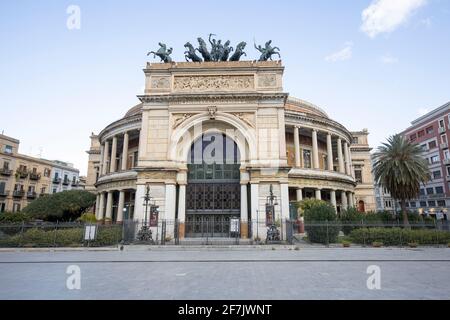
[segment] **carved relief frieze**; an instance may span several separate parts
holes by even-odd
[[[253,128],[255,128],[254,118],[254,114],[252,113],[246,113],[239,112],[235,113],[231,113],[242,121],[244,122],[249,126]]]
[[[182,114],[174,114],[174,120],[172,128],[175,129],[183,123],[188,119],[192,117],[195,114],[191,113],[186,113]]]
[[[276,87],[277,83],[277,81],[276,74],[263,74],[258,76],[258,86],[261,87]]]
[[[254,79],[253,75],[219,75],[215,76],[179,76],[175,77],[174,84],[174,91],[190,92],[207,91],[241,91],[250,90],[254,89]]]
[[[171,79],[170,77],[152,77],[151,80],[151,87],[155,89],[170,89],[170,85]]]

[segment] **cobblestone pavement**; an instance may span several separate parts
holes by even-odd
[[[278,247],[274,250],[255,248],[174,248],[170,250],[142,247],[127,247],[124,251],[112,250],[70,250],[66,251],[14,250],[0,253],[0,299],[274,299],[450,299],[450,248],[445,248],[313,248],[296,250]],[[66,269],[72,265],[79,266],[81,273],[81,289],[68,290],[66,283],[69,276]],[[380,267],[380,289],[369,290],[367,286],[367,268],[373,265]]]

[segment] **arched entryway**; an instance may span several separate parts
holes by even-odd
[[[363,200],[360,200],[358,203],[358,211],[361,212],[365,212],[365,204]]]
[[[240,217],[241,196],[240,181],[240,154],[237,143],[223,133],[207,133],[200,136],[192,145],[189,152],[187,162],[188,171],[186,193],[186,218],[185,233],[186,237],[228,237],[230,233],[230,219]]]

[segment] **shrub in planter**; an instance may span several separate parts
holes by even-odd
[[[305,229],[308,236],[308,240],[314,243],[321,243],[325,244],[332,243],[336,243],[338,236],[340,228],[336,220],[336,213],[334,207],[333,207],[327,203],[321,201],[312,205],[304,211],[305,225]]]
[[[408,242],[408,246],[412,248],[416,248],[418,245],[418,243],[414,242],[410,242],[409,244]]]
[[[383,246],[383,243],[378,241],[376,241],[372,243],[372,246],[378,248]]]
[[[351,243],[351,242],[345,240],[341,242],[343,247],[350,247]]]
[[[100,227],[98,231],[97,237],[93,245],[98,246],[116,245],[122,238],[122,227],[120,226],[111,226],[107,227]]]
[[[445,244],[450,241],[450,232],[444,231],[425,229],[414,229],[392,228],[361,228],[353,230],[350,234],[350,237],[354,243],[366,244],[376,241],[383,242],[383,244],[387,246],[392,245],[406,245],[410,243],[417,243],[422,245]]]

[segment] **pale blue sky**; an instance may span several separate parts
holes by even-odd
[[[284,91],[318,105],[326,110],[330,116],[352,130],[369,129],[371,146],[375,147],[388,136],[404,129],[422,112],[435,108],[450,100],[450,1],[440,0],[264,1],[124,1],[1,1],[0,7],[0,132],[21,140],[21,153],[37,155],[42,147],[42,157],[73,162],[85,175],[90,132],[97,133],[108,124],[118,119],[138,101],[136,97],[144,85],[143,67],[148,59],[145,53],[158,47],[157,43],[161,40],[174,48],[174,60],[183,61],[184,43],[212,33],[236,43],[242,41],[263,43],[269,39],[280,48],[285,71]],[[81,10],[81,29],[69,30],[66,25],[68,5],[78,5]],[[255,59],[258,55],[250,44],[246,50],[250,58]]]

